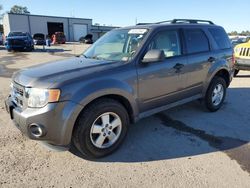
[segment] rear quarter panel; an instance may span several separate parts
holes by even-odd
[[[226,70],[229,73],[230,77],[231,77],[233,70],[232,58],[233,50],[231,49],[228,49],[224,50],[219,50],[215,51],[213,55],[216,59],[216,61],[211,63],[210,62],[210,67],[207,74],[206,79],[204,83],[203,90],[203,96],[205,96],[205,95],[210,83],[214,77],[218,72],[222,70]],[[231,78],[229,79],[231,80]]]

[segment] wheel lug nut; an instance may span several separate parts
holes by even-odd
[[[111,131],[109,131],[108,133],[110,136],[111,132]]]
[[[104,132],[103,136],[105,137],[106,135]]]
[[[104,129],[101,129],[102,132],[104,132]]]
[[[108,127],[108,124],[106,124],[106,127]]]
[[[109,129],[112,129],[112,126],[110,126]]]

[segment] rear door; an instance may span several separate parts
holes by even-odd
[[[195,28],[187,28],[189,29],[184,29],[184,34],[187,58],[187,64],[185,68],[187,70],[185,70],[187,74],[187,83],[186,88],[188,92],[188,96],[190,97],[194,95],[199,94],[201,93],[203,88],[203,84],[206,79],[208,72],[209,69],[211,65],[215,60],[215,57],[213,57],[209,40],[204,30]]]
[[[145,64],[139,63],[137,68],[138,74],[138,92],[140,103],[140,110],[144,111],[165,105],[176,101],[182,98],[182,92],[185,85],[186,80],[186,76],[183,72],[181,68],[177,70],[176,67],[177,64],[185,66],[187,59],[182,54],[182,50],[179,30],[166,30],[158,32],[153,38],[150,42],[147,47],[147,51],[154,49],[159,49],[164,51],[166,57],[163,62],[157,62]]]

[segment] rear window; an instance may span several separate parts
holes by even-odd
[[[46,36],[43,34],[34,34],[33,38],[40,38],[42,39]]]
[[[231,45],[226,33],[223,29],[217,28],[212,28],[208,29],[211,34],[213,37],[218,47],[218,49],[226,49],[231,48]]]
[[[17,36],[27,36],[27,34],[22,32],[10,32],[8,36],[10,37]]]
[[[187,49],[187,52],[190,54],[195,53],[206,52],[210,50],[208,38],[207,37],[203,31],[199,29],[186,29],[185,32],[185,37]]]

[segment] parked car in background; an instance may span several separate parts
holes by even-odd
[[[247,36],[245,40],[245,42],[249,42],[250,38],[250,36]]]
[[[240,44],[239,44],[234,48],[235,54],[235,70],[234,77],[235,75],[236,77],[240,70],[250,70],[250,42],[248,39],[248,42]]]
[[[93,35],[92,34],[88,34],[84,37],[81,37],[79,40],[80,43],[91,44],[93,44]]]
[[[232,46],[235,47],[237,45],[245,42],[245,39],[241,38],[237,38],[239,39],[231,39]]]
[[[52,36],[52,43],[55,44],[65,44],[66,42],[66,38],[63,32],[57,32],[53,35]]]
[[[0,45],[3,45],[4,44],[4,40],[3,33],[0,32]]]
[[[41,33],[37,33],[33,35],[33,40],[35,45],[46,45],[45,36],[45,35]]]
[[[129,124],[134,123],[140,119],[173,107],[195,100],[201,99],[209,111],[214,112],[220,109],[223,103],[234,72],[233,65],[234,56],[232,46],[224,29],[210,21],[181,19],[151,24],[140,25],[112,30],[103,36],[81,55],[72,58],[45,64],[17,72],[13,75],[10,94],[5,103],[7,110],[17,126],[25,135],[32,139],[45,142],[53,147],[60,146],[60,148],[73,146],[87,158],[96,158],[105,156],[116,150],[121,144],[127,134]]]
[[[32,51],[34,49],[34,45],[33,40],[31,36],[28,32],[10,32],[7,37],[5,43],[6,49],[9,51],[14,51],[21,50]]]

